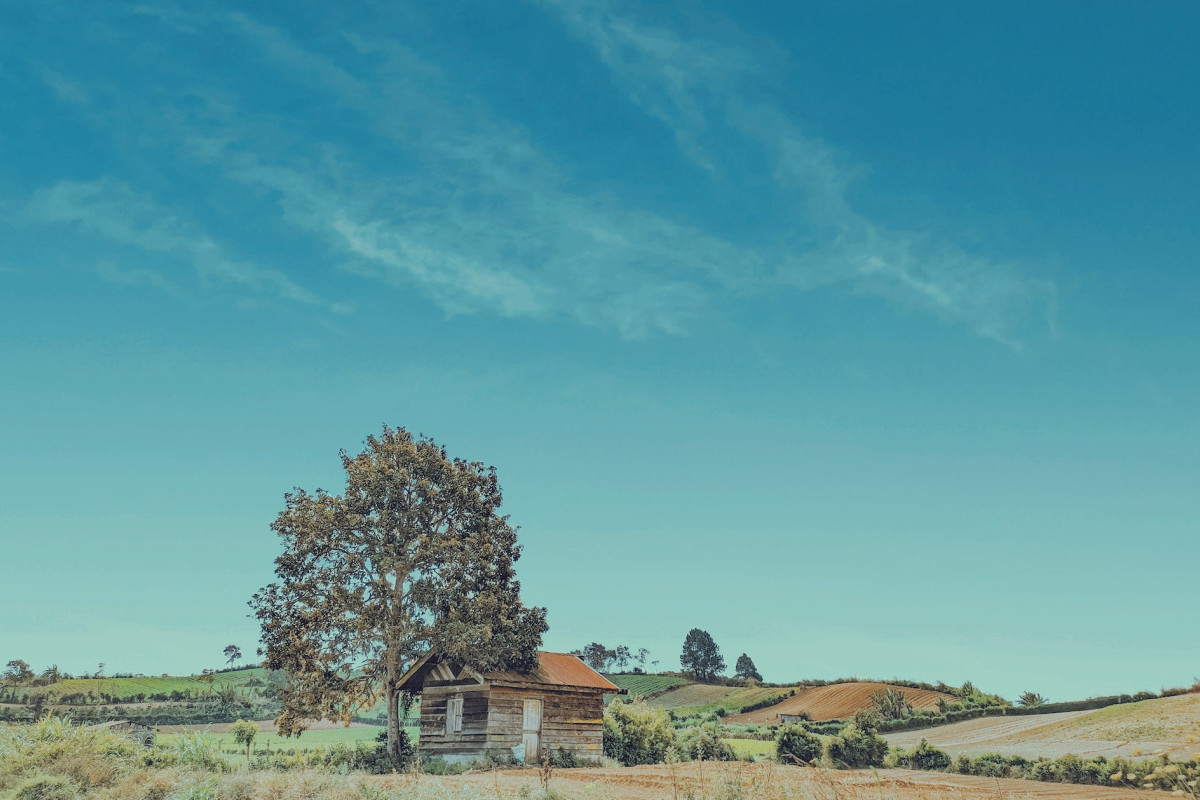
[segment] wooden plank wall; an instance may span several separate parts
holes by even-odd
[[[446,756],[481,756],[488,745],[488,689],[473,681],[468,683],[449,682],[438,686],[427,681],[422,693],[419,749],[423,754]],[[445,728],[447,700],[453,697],[463,697],[462,731],[447,733]]]
[[[585,758],[598,758],[603,754],[602,738],[603,696],[601,692],[562,690],[551,687],[514,687],[494,686],[491,691],[488,730],[488,746],[499,748],[512,748],[521,744],[523,728],[523,700],[528,699],[543,699],[543,708],[541,738],[542,751],[568,749]]]

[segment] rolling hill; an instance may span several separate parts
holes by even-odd
[[[939,699],[956,700],[952,696],[929,690],[895,686],[886,683],[866,682],[848,682],[814,687],[797,689],[795,696],[789,697],[779,703],[751,712],[726,716],[724,721],[728,724],[771,724],[779,722],[779,714],[795,714],[808,713],[814,721],[820,721],[849,718],[858,710],[872,706],[872,696],[875,692],[894,688],[903,692],[906,699],[916,709],[935,708]]]
[[[1099,710],[1052,713],[1043,715],[983,718],[922,730],[886,734],[892,745],[911,747],[923,738],[952,754],[963,753],[974,756],[989,752],[1030,757],[1044,756],[1055,757],[1070,753],[1090,758],[1096,756],[1148,757],[1166,755],[1179,761],[1200,754],[1200,694],[1185,695],[1110,706]]]

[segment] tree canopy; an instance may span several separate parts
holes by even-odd
[[[428,650],[481,671],[503,668],[524,671],[534,669],[545,623],[545,609],[523,606],[513,564],[521,556],[514,528],[499,511],[502,495],[495,468],[453,457],[431,439],[384,426],[381,436],[368,436],[365,449],[358,455],[340,454],[347,484],[341,495],[297,489],[285,496],[286,505],[272,525],[286,547],[275,563],[276,580],[256,593],[250,603],[262,626],[266,669],[286,670],[290,678],[279,694],[283,709],[275,724],[284,736],[301,732],[304,719],[323,718],[347,721],[356,711],[385,698],[388,711],[388,752],[401,753],[399,681],[410,664]]]
[[[223,652],[227,665],[231,667],[235,661],[242,659],[242,653],[239,646],[231,644],[224,648]]]
[[[734,677],[745,679],[753,679],[762,682],[762,676],[757,669],[751,657],[744,653],[736,660]]]
[[[686,635],[680,660],[683,669],[694,676],[696,680],[707,681],[724,672],[726,665],[717,645],[709,633],[698,628],[693,628]]]

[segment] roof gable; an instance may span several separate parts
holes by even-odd
[[[398,687],[410,691],[420,691],[426,679],[440,670],[444,674],[479,677],[489,682],[524,685],[542,685],[600,690],[609,693],[624,693],[624,691],[585,664],[574,655],[539,651],[539,665],[533,671],[526,673],[510,670],[497,670],[481,675],[473,670],[468,673],[461,665],[445,665],[431,652],[416,661],[399,682]]]

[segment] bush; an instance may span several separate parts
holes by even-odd
[[[896,765],[904,768],[926,770],[945,770],[951,765],[951,759],[947,753],[929,744],[927,740],[922,738],[919,744],[910,751],[899,747],[895,753]]]
[[[871,728],[862,728],[852,723],[845,728],[841,735],[830,740],[826,748],[826,754],[834,766],[854,768],[881,766],[888,751],[888,743]]]
[[[605,755],[617,760],[626,766],[659,763],[663,761],[668,749],[675,745],[675,733],[666,711],[652,709],[640,702],[627,703],[617,700],[605,709],[603,724],[603,743]]]
[[[823,748],[821,739],[800,725],[789,724],[782,726],[776,739],[776,753],[778,760],[784,763],[794,764],[798,763],[812,765],[820,758]]]
[[[714,723],[705,724],[685,730],[680,737],[678,747],[685,756],[693,760],[710,760],[731,761],[737,759],[736,753],[728,742],[721,737],[720,727]]]
[[[468,769],[467,765],[463,764],[451,764],[447,762],[440,756],[433,756],[423,761],[421,767],[423,773],[435,775],[449,775],[460,774]]]

